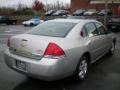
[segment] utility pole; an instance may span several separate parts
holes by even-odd
[[[45,1],[46,5],[46,9],[45,7],[46,11],[48,11],[48,5],[47,0]]]
[[[112,9],[112,13],[114,13],[114,1],[112,0],[111,3]]]
[[[107,14],[108,4],[108,0],[105,0],[105,9],[104,22],[105,27],[107,24]]]

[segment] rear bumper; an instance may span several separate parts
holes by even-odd
[[[61,59],[63,58],[57,59],[53,59],[43,58],[40,60],[39,61],[23,57],[12,54],[8,51],[10,50],[8,48],[5,52],[5,61],[8,66],[13,69],[17,71],[28,75],[29,76],[31,76],[42,80],[49,81],[57,80],[71,75],[75,72],[73,71],[68,68],[69,67],[69,63],[68,65],[66,65],[65,60]],[[16,63],[17,61],[21,61],[25,63],[26,69],[24,70],[17,68]]]

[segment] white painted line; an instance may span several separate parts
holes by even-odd
[[[6,32],[14,32],[12,31],[3,31]]]

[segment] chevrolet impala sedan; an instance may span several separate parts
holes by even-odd
[[[35,27],[27,33],[15,36],[9,38],[7,44],[8,48],[5,52],[5,61],[8,66],[14,70],[27,75],[31,77],[37,78],[41,80],[50,81],[61,79],[69,76],[73,76],[78,80],[83,80],[86,76],[88,69],[89,65],[93,63],[103,56],[108,53],[112,55],[114,53],[115,47],[115,42],[116,40],[113,34],[109,32],[106,29],[101,23],[95,20],[90,20],[78,19],[80,20],[72,19],[53,19],[55,20],[50,20],[43,23]]]

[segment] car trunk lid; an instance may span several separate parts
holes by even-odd
[[[25,34],[22,35],[20,35],[12,37],[10,41],[10,51],[15,54],[21,56],[30,58],[35,59],[40,59],[42,58],[47,47],[50,42],[52,42],[56,41],[56,38],[54,37],[49,37],[49,40],[48,37],[35,35]]]

